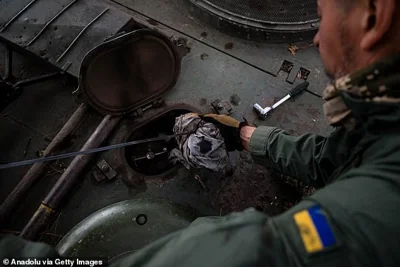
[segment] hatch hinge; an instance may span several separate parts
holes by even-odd
[[[160,98],[144,106],[139,108],[134,111],[133,110],[132,116],[135,117],[140,117],[142,116],[144,112],[148,111],[149,109],[156,108],[160,107],[164,103],[164,99]]]

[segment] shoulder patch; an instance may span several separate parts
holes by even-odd
[[[320,252],[326,249],[334,247],[337,245],[337,241],[333,231],[327,219],[320,206],[314,206],[314,207],[298,212],[294,214],[294,219],[297,226],[299,230],[301,238],[305,247],[306,251],[311,254],[312,253]]]

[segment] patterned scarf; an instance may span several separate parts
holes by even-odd
[[[333,126],[343,126],[350,129],[354,128],[356,122],[352,115],[352,110],[346,106],[341,95],[342,92],[346,93],[355,98],[363,100],[367,102],[386,103],[400,103],[400,53],[389,57],[385,58],[366,68],[336,80],[333,84],[327,87],[324,92],[323,98],[327,101],[324,105],[324,112],[329,124]]]

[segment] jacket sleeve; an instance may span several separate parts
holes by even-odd
[[[325,137],[314,134],[308,134],[300,136],[292,136],[279,128],[262,126],[256,129],[250,141],[250,151],[256,160],[261,156],[263,164],[276,169],[283,174],[288,175],[317,188],[320,188],[327,184],[329,178],[336,169],[346,161],[348,152],[347,139],[347,131],[343,128],[337,128],[329,137]]]

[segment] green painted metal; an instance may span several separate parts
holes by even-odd
[[[59,243],[56,249],[62,256],[69,257],[105,257],[112,259],[128,252],[136,251],[153,241],[158,239],[168,234],[184,228],[188,226],[194,218],[194,214],[166,200],[142,199],[135,199],[121,202],[111,205],[100,210],[91,215],[82,221],[71,230]]]

